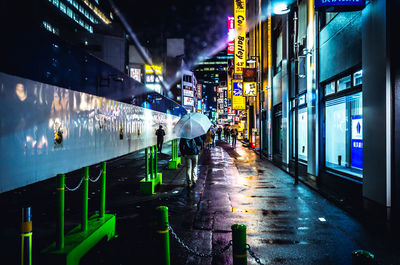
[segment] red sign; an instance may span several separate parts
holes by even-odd
[[[234,21],[234,17],[232,16],[228,16],[228,43],[227,54],[234,54],[234,44],[235,36]]]
[[[237,115],[236,114],[236,111],[231,109],[233,108],[232,107],[228,107],[228,115],[233,116]]]
[[[240,117],[239,116],[235,116],[234,119],[235,122],[239,122],[240,121]]]

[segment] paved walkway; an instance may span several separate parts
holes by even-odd
[[[188,190],[185,186],[184,169],[170,170],[165,168],[169,155],[162,155],[159,168],[163,168],[164,184],[154,196],[143,196],[138,193],[138,184],[144,173],[143,151],[109,162],[107,170],[107,211],[117,215],[117,237],[108,242],[103,242],[91,250],[81,261],[80,265],[103,264],[111,265],[154,264],[154,257],[157,253],[155,238],[155,208],[160,205],[168,206],[170,215],[170,224],[181,239],[199,252],[207,253],[218,250],[231,240],[231,225],[237,223],[247,225],[248,242],[264,264],[291,264],[302,265],[319,264],[323,265],[334,264],[344,265],[351,264],[351,252],[356,249],[365,249],[374,253],[379,264],[400,264],[398,246],[384,238],[378,230],[365,229],[359,222],[301,183],[295,187],[290,176],[267,161],[261,161],[254,152],[244,147],[238,142],[236,149],[223,141],[210,151],[204,151],[200,159],[198,183],[194,189]],[[39,251],[55,239],[55,181],[53,179],[20,189],[0,196],[0,202],[4,215],[10,217],[0,219],[1,228],[0,255],[11,261],[6,264],[18,264],[20,208],[23,202],[29,201],[33,203],[34,237],[34,264],[49,264]],[[232,253],[230,249],[223,254],[212,258],[203,258],[190,255],[171,236],[171,264],[211,264],[215,265],[232,264]],[[66,193],[66,231],[80,223],[80,192]],[[89,209],[92,213],[98,206],[98,189],[94,186],[90,191]],[[70,186],[80,178],[82,172],[74,172],[69,174],[67,181]],[[256,264],[249,255],[249,264]],[[90,172],[96,173],[99,169],[92,168]]]
[[[358,249],[365,249],[375,253],[378,264],[400,264],[400,259],[398,253],[391,244],[378,236],[366,231],[360,223],[316,193],[302,184],[295,186],[291,177],[268,162],[260,161],[254,152],[240,145],[234,150],[227,144],[222,144],[211,151],[204,153],[201,161],[199,181],[193,196],[199,200],[193,204],[195,211],[183,213],[179,205],[171,204],[170,222],[177,234],[182,236],[188,244],[203,252],[215,251],[224,246],[231,238],[230,228],[232,224],[238,223],[247,225],[248,243],[259,256],[264,264],[342,264],[351,264],[351,251]],[[182,254],[183,250],[174,241],[172,245],[180,254],[173,253],[173,257],[180,261],[177,264],[231,264],[231,250],[210,260]],[[256,263],[249,257],[249,264]]]

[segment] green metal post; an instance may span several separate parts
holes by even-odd
[[[157,165],[158,161],[158,154],[157,145],[154,146],[155,151],[154,156],[155,154],[155,158],[154,161],[155,159],[154,165],[155,177],[157,177],[158,169]]]
[[[178,156],[178,141],[179,140],[175,139],[175,155],[174,160],[176,160]]]
[[[149,180],[149,151],[147,147],[145,150],[145,175],[146,173],[145,179],[148,180]]]
[[[151,146],[150,149],[150,165],[151,177],[153,180],[154,176],[154,152],[153,154],[154,150],[154,146]]]
[[[231,226],[232,232],[232,236],[233,258],[233,265],[247,265],[247,256],[246,235],[246,226],[241,224],[235,224]]]
[[[159,247],[159,251],[160,255],[158,255],[159,259],[160,259],[158,263],[156,264],[165,265],[170,265],[170,256],[169,235],[169,229],[168,212],[168,208],[164,206],[160,206],[156,208],[157,223],[157,227],[158,241],[160,243]]]
[[[32,226],[31,211],[31,207],[27,207],[22,209],[22,213],[21,234],[21,265],[31,265],[32,263]]]
[[[64,216],[65,194],[65,174],[61,174],[57,175],[57,194],[58,210],[56,226],[56,236],[57,234],[56,247],[59,251],[60,250],[64,248]]]
[[[172,161],[175,161],[175,140],[172,140]]]
[[[102,164],[103,170],[101,182],[100,199],[100,206],[99,217],[102,218],[105,216],[105,206],[106,188],[106,164],[105,160]]]
[[[89,171],[89,167],[84,167],[84,176],[82,186],[82,207],[81,226],[81,230],[82,232],[86,232],[88,228],[88,190],[89,190],[88,186]]]

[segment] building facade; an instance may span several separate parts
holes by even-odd
[[[398,66],[394,17],[399,8],[399,3],[380,0],[366,1],[365,5],[344,8],[339,6],[320,7],[322,1],[291,1],[284,13],[275,10],[280,1],[247,0],[247,14],[251,25],[247,34],[249,46],[247,56],[259,57],[261,97],[248,104],[248,115],[255,117],[249,126],[259,129],[261,137],[261,151],[264,156],[286,171],[355,212],[359,213],[372,212],[374,216],[387,220],[398,220],[400,191],[398,165],[399,135],[397,122]]]

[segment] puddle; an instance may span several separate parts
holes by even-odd
[[[305,245],[309,244],[309,242],[303,241],[292,240],[282,239],[264,239],[263,238],[262,243],[268,244],[281,245],[292,245],[294,244]]]

